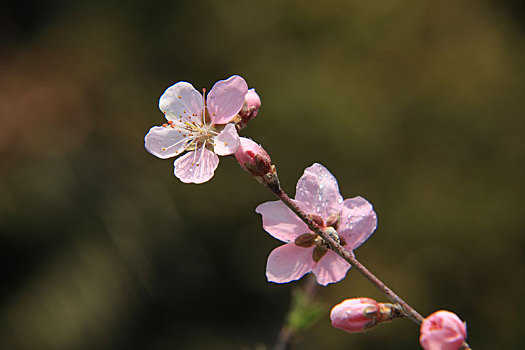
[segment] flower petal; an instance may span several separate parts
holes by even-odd
[[[351,266],[350,264],[330,249],[319,261],[315,267],[313,267],[312,271],[316,277],[317,283],[324,286],[328,284],[337,282],[343,279],[346,275]]]
[[[377,217],[371,204],[362,197],[358,196],[350,199],[346,199],[343,203],[340,220],[338,228],[338,234],[344,238],[349,249],[353,250],[357,248],[368,239],[377,227]]]
[[[296,188],[296,194],[295,199],[303,204],[307,213],[320,215],[325,220],[332,214],[337,214],[342,206],[343,199],[339,192],[339,188],[336,178],[321,164],[316,163],[305,169],[304,173],[298,181]]]
[[[270,235],[284,242],[292,242],[299,236],[310,231],[307,225],[303,222],[287,207],[280,201],[271,201],[259,205],[255,211],[262,215],[263,227]]]
[[[239,137],[234,124],[228,124],[222,131],[221,133],[214,138],[214,152],[219,155],[223,156],[228,155],[235,153],[240,143]]]
[[[269,282],[284,283],[299,279],[304,275],[312,270],[312,267],[314,263],[312,259],[312,248],[304,248],[297,246],[293,243],[288,243],[273,250],[268,257],[266,273]]]
[[[174,161],[174,172],[175,176],[185,183],[194,183],[199,184],[208,181],[213,177],[215,169],[217,168],[219,161],[218,156],[213,152],[201,146],[199,149],[188,153]]]
[[[183,152],[186,148],[188,144],[193,138],[186,137],[178,131],[168,126],[168,127],[155,126],[151,128],[144,138],[147,151],[156,156],[162,159],[173,157]]]
[[[207,105],[209,114],[211,118],[212,124],[225,124],[231,121],[234,116],[239,112],[244,103],[248,87],[244,79],[239,76],[235,75],[227,79],[218,81],[212,88],[207,97]]]
[[[203,124],[202,120],[203,100],[202,96],[189,82],[178,82],[167,89],[160,98],[159,105],[160,110],[164,113],[167,120],[177,122],[175,123],[192,122],[196,122],[199,124]]]

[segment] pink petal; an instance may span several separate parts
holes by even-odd
[[[339,192],[339,188],[336,178],[321,164],[316,163],[305,169],[304,173],[299,180],[296,187],[296,194],[295,199],[304,204],[307,213],[320,215],[323,219],[327,219],[332,214],[338,213],[342,204],[343,199]]]
[[[214,138],[214,152],[219,155],[223,156],[228,155],[235,153],[240,143],[238,135],[234,124],[227,124],[220,134]]]
[[[189,82],[178,82],[167,89],[160,98],[159,105],[160,110],[164,113],[167,120],[176,122],[185,121],[202,123],[203,97]]]
[[[300,220],[293,212],[280,201],[271,201],[259,205],[255,211],[262,215],[263,227],[270,235],[284,242],[292,242],[300,235],[310,232],[310,230],[305,223]]]
[[[319,261],[312,271],[316,277],[318,284],[325,286],[328,284],[337,282],[343,279],[346,275],[351,266],[351,265],[333,251],[329,250]]]
[[[244,103],[248,87],[244,79],[239,76],[235,75],[227,79],[219,81],[213,86],[207,97],[207,106],[213,124],[225,124],[231,121],[234,116],[239,112]]]
[[[147,151],[156,156],[162,159],[173,157],[183,152],[192,138],[186,138],[176,130],[170,127],[164,127],[156,126],[151,128],[144,138]]]
[[[371,204],[362,197],[358,196],[350,199],[346,199],[343,204],[338,230],[339,235],[344,238],[349,249],[353,250],[357,248],[369,238],[377,227],[377,217]]]
[[[304,248],[296,246],[294,243],[288,243],[273,250],[268,257],[266,273],[269,282],[284,283],[299,279],[308,272],[310,272],[314,263],[312,259],[312,248]]]
[[[201,146],[199,149],[188,153],[181,157],[175,160],[174,165],[175,169],[174,170],[175,176],[185,183],[194,183],[199,184],[208,181],[213,177],[215,169],[217,168],[219,161],[218,156],[213,152]]]

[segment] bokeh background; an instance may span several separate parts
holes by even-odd
[[[263,349],[274,344],[290,303],[290,291],[302,282],[280,285],[265,282],[265,263],[269,252],[280,243],[264,232],[254,208],[273,196],[240,169],[232,157],[222,158],[214,179],[203,185],[185,185],[172,175],[172,161],[156,159],[144,150],[143,137],[150,127],[164,122],[156,103],[166,87],[182,79],[209,89],[215,81],[239,73],[259,92],[264,106],[243,134],[263,144],[278,167],[283,187],[293,196],[296,181],[307,166],[319,161],[334,173],[346,198],[361,195],[373,203],[380,221],[375,235],[356,252],[358,258],[425,316],[438,309],[452,310],[468,322],[469,340],[474,349],[525,349],[524,327],[525,255],[524,199],[525,195],[525,87],[524,4],[518,0],[344,1],[243,1],[30,0],[7,2],[0,14],[0,341],[1,349]],[[364,334],[350,335],[329,326],[328,309],[346,297],[366,296],[385,299],[356,272],[351,270],[343,282],[323,288],[318,297],[327,309],[318,324],[300,338],[296,349],[418,349],[418,327],[402,319]]]

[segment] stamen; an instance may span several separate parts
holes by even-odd
[[[203,101],[202,118],[202,124],[205,125],[206,125],[206,112],[207,108],[206,101],[206,90],[207,89],[203,88],[203,95],[202,93]]]
[[[171,148],[176,146],[182,143],[187,142],[188,142],[188,138],[186,136],[184,139],[180,140],[174,144],[170,145],[172,146],[164,147],[163,146],[162,151],[164,151],[164,152]],[[195,137],[191,139],[191,140],[185,148],[184,146],[184,149],[188,148],[192,142],[197,138]],[[180,153],[179,151],[178,153]]]

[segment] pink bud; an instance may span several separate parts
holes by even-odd
[[[426,350],[459,350],[466,338],[466,324],[455,314],[451,312],[443,310],[440,310],[430,315],[422,322],[420,330],[420,345]]]
[[[241,166],[255,177],[264,177],[266,174],[274,172],[269,154],[260,145],[248,138],[241,137],[239,146],[236,151],[235,156]]]
[[[255,118],[261,105],[261,100],[259,96],[253,88],[248,90],[247,94],[245,96],[245,101],[241,109],[238,114],[239,114],[240,119],[237,123],[239,129],[243,129],[251,119]]]
[[[335,327],[351,333],[362,332],[376,324],[376,320],[379,310],[379,305],[375,300],[363,297],[361,298],[357,298],[347,299],[333,307],[330,316],[332,324]]]
[[[248,109],[251,109],[255,111],[255,115],[253,115],[254,118],[258,111],[258,110],[261,106],[261,100],[259,96],[256,92],[254,88],[248,90],[247,94],[245,96],[245,102],[246,104]]]

